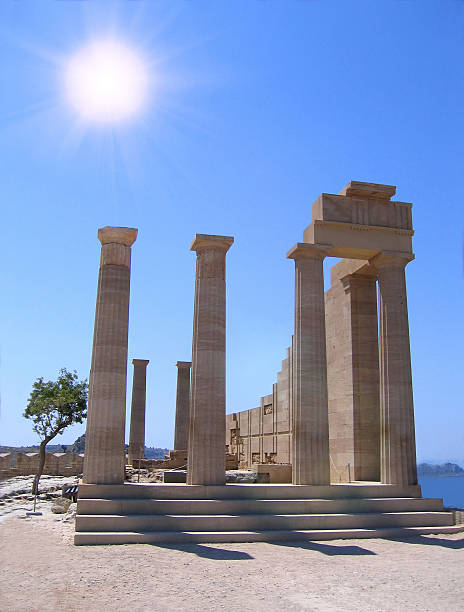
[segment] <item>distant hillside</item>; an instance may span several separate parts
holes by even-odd
[[[39,450],[39,445],[34,445],[30,446],[23,446],[19,447],[9,446],[0,446],[0,453],[12,453],[19,452],[23,453],[38,452]],[[67,445],[54,444],[50,444],[46,446],[47,452],[66,452]]]
[[[145,447],[145,457],[149,459],[162,459],[170,450],[166,448],[150,447]],[[85,450],[85,434],[81,435],[83,436],[78,437],[71,448],[72,452],[77,453],[83,453]],[[128,445],[126,445],[126,452],[128,449]]]
[[[78,454],[80,453],[84,453],[85,449],[85,434],[76,439],[73,445],[55,445],[51,444],[47,445],[47,452],[66,452],[66,451]],[[40,446],[36,445],[34,446],[24,446],[20,447],[6,446],[0,446],[0,453],[14,453],[18,452],[23,453],[38,452]],[[163,459],[169,452],[169,448],[149,447],[145,447],[145,457],[148,459]],[[128,450],[128,446],[126,444],[126,451]]]
[[[454,463],[446,463],[439,465],[434,465],[426,463],[420,463],[418,466],[418,476],[464,476],[464,469],[458,465]]]
[[[169,453],[169,449],[165,448],[151,447],[145,447],[145,457],[148,459],[162,459]]]

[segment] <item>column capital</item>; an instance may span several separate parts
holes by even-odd
[[[365,286],[371,284],[375,284],[377,280],[377,275],[348,274],[340,279],[341,284],[342,283],[345,293],[349,293],[350,291],[360,287]]]
[[[191,362],[177,361],[175,365],[180,369],[190,369],[192,364]]]
[[[107,226],[98,229],[98,238],[102,245],[113,243],[121,244],[125,246],[130,247],[135,241],[137,237],[138,231],[136,228],[118,227]]]
[[[220,250],[226,253],[234,242],[234,238],[230,236],[210,235],[200,234],[196,234],[192,243],[189,250],[196,251],[214,249]]]
[[[286,256],[289,259],[299,260],[302,259],[323,259],[327,256],[327,252],[331,247],[333,245],[324,245],[304,243],[297,243],[289,250]]]
[[[400,267],[404,268],[410,261],[414,260],[415,256],[413,253],[390,251],[384,251],[379,254],[369,261],[375,266],[377,270],[390,267]]]
[[[145,367],[148,365],[149,361],[150,360],[137,359],[133,359],[131,363],[135,366],[141,366]]]

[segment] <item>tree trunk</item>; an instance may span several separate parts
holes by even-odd
[[[39,452],[39,460],[37,473],[34,479],[32,489],[32,495],[38,495],[39,493],[38,487],[40,478],[43,472],[45,462],[46,450],[46,446],[51,438],[46,438],[40,443]]]

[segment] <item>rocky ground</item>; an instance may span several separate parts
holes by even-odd
[[[10,515],[20,516],[33,509],[34,505],[34,497],[31,493],[34,476],[17,476],[0,482],[0,524]],[[47,508],[51,508],[52,502],[61,496],[63,486],[73,485],[78,483],[78,477],[63,477],[45,475],[41,477],[39,486],[40,494],[37,498],[37,511],[41,505]]]

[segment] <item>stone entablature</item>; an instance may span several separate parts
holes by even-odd
[[[395,187],[352,181],[338,194],[322,193],[312,206],[312,223],[304,232],[303,241],[312,244],[331,245],[327,250],[327,255],[343,258],[358,259],[370,259],[381,252],[392,251],[412,253],[412,237],[414,233],[412,225],[412,204],[405,202],[392,202],[388,199],[397,191]]]
[[[383,200],[367,199],[356,199],[342,195],[336,195],[323,193],[315,202],[312,209],[312,219],[329,222],[353,224],[357,225],[395,229],[412,232],[412,204],[403,202],[387,202]]]

